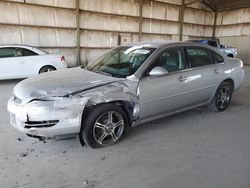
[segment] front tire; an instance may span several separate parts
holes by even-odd
[[[227,109],[231,102],[232,94],[233,90],[233,86],[230,82],[224,81],[226,82],[221,83],[219,87],[218,87],[213,100],[211,106],[212,110],[219,111],[223,111]]]
[[[81,141],[82,140],[88,146],[92,148],[99,148],[103,147],[110,146],[118,142],[122,137],[124,133],[128,132],[129,125],[128,123],[128,119],[125,113],[121,107],[113,104],[103,104],[96,107],[88,113],[84,121],[83,120],[81,131],[79,135]]]

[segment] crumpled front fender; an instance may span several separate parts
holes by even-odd
[[[123,101],[129,104],[132,110],[132,114],[133,120],[134,120],[138,119],[139,115],[139,96],[138,81],[134,80],[122,80],[124,81],[115,82],[102,86],[97,87],[90,90],[84,91],[82,93],[76,94],[80,97],[87,97],[88,99],[86,106],[93,106],[104,103],[114,102],[119,101]]]

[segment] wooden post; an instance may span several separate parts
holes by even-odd
[[[213,33],[212,37],[215,38],[216,36],[216,32],[217,20],[218,12],[216,9],[214,13],[215,13],[213,28]]]
[[[143,8],[143,0],[140,0],[139,3],[139,41],[141,41],[142,30],[142,26],[143,18],[142,20],[143,16],[142,18]]]
[[[183,37],[183,28],[184,16],[185,4],[185,0],[182,0],[182,3],[181,8],[179,14],[180,29],[179,40],[180,41],[182,41]]]
[[[80,9],[79,5],[80,7],[80,3],[79,1],[81,0],[76,0],[76,27],[77,35],[76,33],[77,37],[77,66],[81,65],[81,61],[80,48]]]

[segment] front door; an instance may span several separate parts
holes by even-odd
[[[145,119],[173,111],[179,109],[180,107],[189,103],[184,96],[189,89],[183,77],[183,71],[188,68],[188,63],[185,58],[184,49],[180,47],[172,47],[174,48],[169,48],[162,52],[156,60],[148,69],[140,80],[139,83],[139,88],[140,96],[139,94],[140,108],[140,119]],[[156,76],[150,76],[149,73],[156,67],[160,67],[165,69],[168,73],[164,75]]]
[[[0,78],[6,79],[11,78],[19,78],[23,77],[24,73],[25,67],[22,61],[22,57],[21,56],[16,49],[17,48],[0,48]]]

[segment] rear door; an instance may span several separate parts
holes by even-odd
[[[220,64],[216,63],[213,57],[212,51],[206,48],[201,47],[197,47],[189,46],[185,48],[189,59],[191,69],[183,75],[186,79],[186,82],[188,82],[190,88],[193,88],[192,93],[192,105],[195,105],[207,102],[211,97],[216,89],[217,86],[221,79],[222,74]]]
[[[25,68],[24,64],[23,64],[21,55],[16,48],[12,47],[8,47],[4,48],[0,48],[0,78],[4,79],[13,78],[21,78],[24,76],[24,72]]]
[[[35,52],[34,52],[31,50],[24,48],[20,48],[17,50],[19,50],[22,57],[22,63],[24,64],[25,68],[24,72],[27,77],[31,76],[35,74],[38,74],[38,67],[40,67],[39,62],[40,64],[40,59],[38,54]]]

